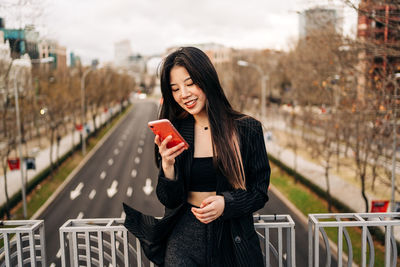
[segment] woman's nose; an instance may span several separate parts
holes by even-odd
[[[186,97],[190,96],[190,90],[185,86],[183,86],[181,92],[181,97],[184,98],[188,98]]]

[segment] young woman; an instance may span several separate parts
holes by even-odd
[[[160,201],[166,208],[165,216],[159,220],[142,214],[124,205],[126,216],[125,227],[139,238],[147,257],[159,265],[170,266],[263,266],[263,259],[259,241],[254,228],[252,213],[263,207],[268,199],[267,193],[269,184],[270,169],[264,142],[262,127],[259,121],[233,110],[222,90],[215,68],[205,53],[195,47],[183,47],[167,56],[163,63],[161,73],[161,88],[164,101],[161,107],[160,118],[169,119],[189,144],[189,149],[185,149],[182,144],[170,148],[166,146],[170,138],[160,141],[159,136],[155,136],[156,152],[156,161],[160,169],[156,192]]]

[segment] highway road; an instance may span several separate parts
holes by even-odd
[[[156,198],[155,189],[158,170],[156,168],[154,162],[154,136],[147,127],[147,122],[156,119],[157,106],[155,102],[150,100],[135,101],[133,107],[105,142],[93,155],[63,190],[40,216],[44,221],[45,225],[47,261],[49,266],[61,266],[60,255],[59,227],[69,219],[82,218],[118,218],[122,216],[122,202],[128,203],[133,207],[153,216],[162,216],[163,208]],[[307,234],[307,229],[296,216],[292,215],[296,223],[296,266],[307,266],[308,249]],[[270,199],[266,206],[257,213],[261,214],[291,214],[290,210],[274,195],[270,192]]]

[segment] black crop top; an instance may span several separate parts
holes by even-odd
[[[215,169],[213,163],[213,157],[202,157],[200,158],[193,158],[189,188],[189,191],[202,192],[212,192],[216,191],[216,174]]]

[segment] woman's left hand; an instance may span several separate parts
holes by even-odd
[[[211,196],[204,199],[200,206],[200,208],[192,208],[191,211],[200,222],[207,224],[215,220],[222,215],[225,207],[225,201],[223,196],[218,195],[216,196]]]

